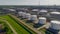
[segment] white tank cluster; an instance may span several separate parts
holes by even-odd
[[[43,24],[47,23],[46,22],[46,18],[44,17],[39,17],[39,19],[38,23]]]
[[[60,12],[50,12],[50,16],[53,18],[60,19]]]
[[[22,17],[23,18],[27,18],[27,20],[30,20],[31,18],[31,14],[30,13],[22,12],[18,12],[18,15]]]
[[[22,16],[22,18],[27,18],[25,19],[33,21],[36,25],[37,23],[44,24],[46,23],[46,18],[44,17],[39,17],[39,18],[38,20],[37,15],[31,15],[30,13],[20,12],[19,11],[19,16]]]
[[[60,21],[54,20],[52,20],[51,23],[50,28],[57,30],[60,30]]]

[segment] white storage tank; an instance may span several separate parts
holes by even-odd
[[[60,19],[60,12],[50,12],[50,14],[51,18]]]
[[[13,9],[9,9],[9,11],[16,11]]]
[[[18,12],[18,15],[21,16],[22,16],[22,13],[24,12]]]
[[[26,13],[24,11],[22,14],[22,18],[26,18],[25,15],[26,17]]]
[[[46,16],[48,12],[47,10],[42,10],[44,9],[40,10],[39,14],[42,16]]]
[[[43,10],[40,10],[40,12],[45,12],[45,13],[49,11],[45,10],[41,9]]]
[[[34,9],[31,11],[39,11],[39,9]]]
[[[37,15],[31,15],[31,19],[32,21],[37,20]]]
[[[57,12],[57,9],[50,9],[49,12]]]
[[[31,14],[30,13],[26,13],[26,17],[28,21],[29,20],[31,19]]]
[[[32,23],[36,23],[34,24],[38,23],[37,15],[31,15],[31,19],[30,20],[34,22]]]
[[[44,17],[39,17],[39,19],[38,23],[43,24],[47,23],[46,22],[46,18]]]
[[[31,13],[33,15],[37,15],[39,13],[39,9],[33,9]]]
[[[57,30],[60,30],[60,21],[54,20],[52,20],[51,23],[50,28]]]
[[[50,14],[60,14],[60,12],[50,12]]]

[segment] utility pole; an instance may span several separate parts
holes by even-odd
[[[40,0],[38,0],[38,6],[40,6]]]
[[[39,18],[40,9],[39,7],[38,11],[37,15],[38,15]],[[40,0],[38,0],[38,5],[40,8]]]

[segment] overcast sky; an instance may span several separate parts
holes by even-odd
[[[59,5],[60,5],[60,0],[0,0],[0,5],[40,5],[38,4],[43,5],[56,5],[54,4]]]

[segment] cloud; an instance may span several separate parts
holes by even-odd
[[[60,5],[60,0],[0,0],[0,5],[40,5],[38,4],[43,5],[52,5],[57,4],[55,5]]]
[[[42,5],[56,5],[54,4],[59,5],[60,5],[60,0],[41,0],[40,3]]]

